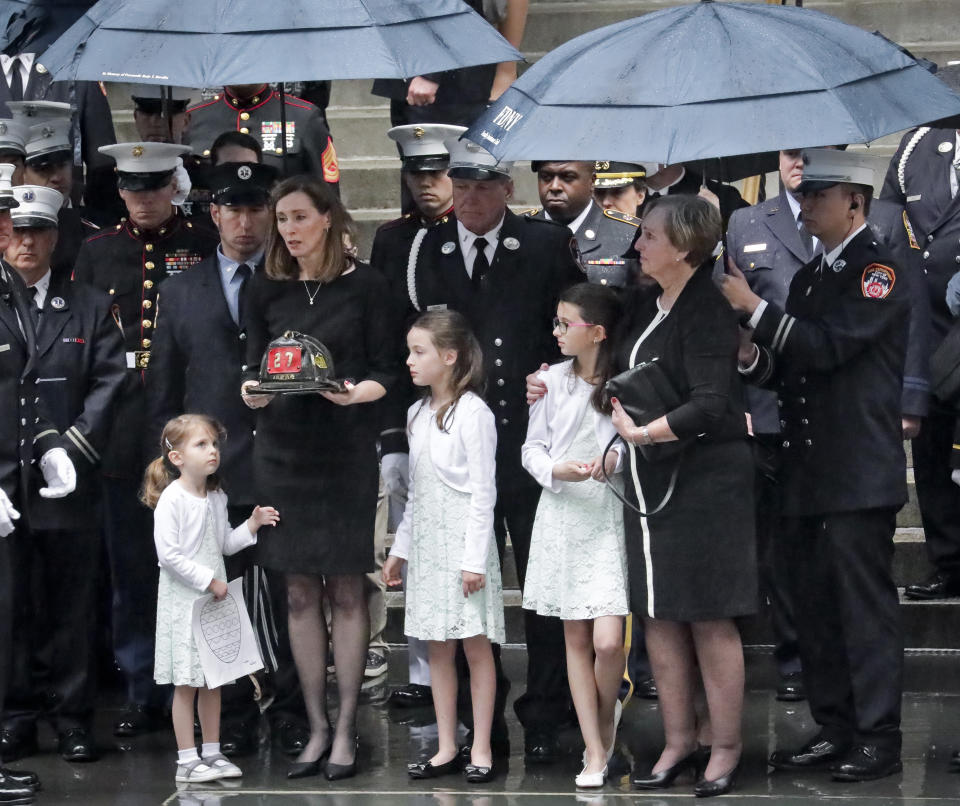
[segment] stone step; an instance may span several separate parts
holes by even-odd
[[[328,122],[341,158],[369,157],[388,157],[397,159],[397,152],[394,142],[388,138],[386,133],[391,127],[389,110],[387,106],[365,105],[349,107],[329,107],[327,113]]]

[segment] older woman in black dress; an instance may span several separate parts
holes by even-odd
[[[637,246],[643,273],[658,282],[660,293],[638,292],[619,340],[619,371],[656,358],[682,400],[681,405],[645,426],[634,422],[616,400],[612,421],[628,445],[627,496],[640,511],[650,512],[665,496],[677,459],[646,461],[637,445],[684,442],[673,496],[661,511],[647,517],[625,507],[631,611],[644,614],[647,646],[660,697],[667,746],[651,771],[635,774],[633,786],[649,790],[669,786],[681,772],[700,769],[708,754],[698,747],[698,726],[694,705],[698,684],[697,665],[705,688],[713,748],[696,791],[699,796],[721,794],[731,789],[739,765],[744,674],[742,646],[734,618],[755,612],[757,605],[752,493],[753,473],[737,366],[738,328],[735,314],[712,282],[708,260],[720,236],[720,215],[712,205],[698,197],[677,195],[655,199],[646,210]]]
[[[289,610],[289,635],[310,722],[311,738],[287,774],[293,777],[317,774],[328,755],[324,773],[329,780],[353,775],[356,767],[356,711],[364,670],[369,628],[363,575],[374,570],[374,523],[378,489],[377,418],[370,404],[383,396],[397,373],[395,332],[388,288],[379,274],[351,257],[352,222],[327,184],[305,175],[284,180],[273,192],[275,219],[268,245],[265,272],[253,275],[245,305],[248,365],[251,379],[243,383],[244,400],[259,409],[253,459],[258,493],[270,499],[280,511],[281,523],[257,548],[260,564],[286,572]],[[246,394],[269,342],[289,330],[313,336],[330,349],[337,378],[351,379],[346,392],[271,396]],[[327,632],[322,609],[323,597],[330,601],[340,706],[335,729],[331,729],[326,709]]]

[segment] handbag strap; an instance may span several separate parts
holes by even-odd
[[[673,495],[678,477],[678,473],[682,458],[682,452],[677,458],[671,476],[667,490],[659,504],[652,510],[646,511],[642,510],[626,499],[611,481],[606,470],[606,457],[617,440],[622,438],[618,434],[611,438],[603,452],[601,459],[601,466],[605,483],[618,499],[626,506],[643,517],[649,517],[658,513],[668,504]]]

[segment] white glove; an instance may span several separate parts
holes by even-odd
[[[951,474],[951,479],[955,484],[960,485],[960,469],[954,469]]]
[[[20,513],[13,507],[12,503],[4,491],[0,488],[0,537],[6,537],[14,531],[15,525],[14,521],[20,518]]]
[[[40,461],[40,467],[47,485],[39,490],[40,496],[44,498],[62,498],[73,492],[76,487],[76,472],[74,466],[67,453],[63,448],[52,448],[43,455]]]
[[[388,496],[397,496],[405,498],[408,490],[409,472],[409,454],[400,452],[394,452],[383,456],[381,460],[381,474],[384,482],[385,490]]]
[[[192,188],[192,183],[188,173],[183,164],[182,158],[178,158],[174,174],[177,190],[172,200],[172,204],[179,207],[183,205],[190,193]]]

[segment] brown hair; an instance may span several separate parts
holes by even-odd
[[[333,191],[327,183],[313,176],[304,174],[291,177],[279,183],[271,192],[271,206],[274,213],[267,241],[265,267],[266,275],[275,280],[299,279],[300,268],[297,260],[291,256],[278,230],[276,218],[276,205],[283,198],[293,193],[300,192],[307,194],[319,214],[330,214],[330,227],[325,240],[323,259],[319,275],[310,279],[322,282],[329,282],[337,278],[352,264],[356,235],[353,220]]]
[[[192,433],[199,428],[205,428],[221,442],[226,438],[226,432],[223,426],[213,418],[202,414],[183,414],[167,422],[163,430],[160,440],[161,454],[149,464],[145,472],[140,497],[141,502],[153,510],[163,490],[180,475],[179,470],[169,459],[169,453],[174,450],[179,450]],[[208,475],[206,489],[210,491],[220,489],[220,483],[217,474]]]
[[[670,242],[676,249],[688,252],[686,262],[694,268],[698,268],[712,255],[722,235],[721,214],[714,205],[698,196],[683,194],[655,197],[647,206],[643,213],[645,217],[655,209],[663,209],[665,224],[665,232]]]
[[[451,349],[456,351],[457,357],[452,369],[453,399],[439,409],[436,416],[437,427],[447,432],[458,402],[465,393],[472,392],[482,396],[485,385],[485,375],[482,350],[465,317],[458,312],[450,310],[439,310],[423,313],[409,329],[418,328],[430,333],[432,345],[439,351]],[[430,390],[426,390],[422,406]]]

